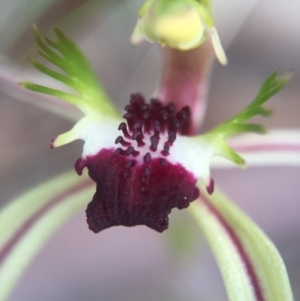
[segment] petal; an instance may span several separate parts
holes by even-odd
[[[1,59],[0,78],[0,88],[1,92],[16,100],[32,105],[39,108],[50,112],[56,115],[72,121],[76,121],[83,115],[79,110],[72,106],[66,103],[49,96],[43,95],[39,95],[31,91],[25,90],[18,84],[21,80],[25,78],[24,70],[15,65],[12,61],[7,60],[3,61]]]
[[[76,212],[84,207],[87,198],[90,198],[94,189],[94,185],[87,177],[79,178],[72,172],[58,177],[28,192],[14,200],[1,210],[0,215],[0,300],[4,300],[9,294],[28,265],[33,258],[56,230]]]
[[[285,166],[300,166],[300,129],[275,129],[270,131],[267,135],[261,136],[249,133],[234,137],[229,140],[229,144],[235,151],[240,153],[243,157],[247,166],[276,166],[280,165]],[[235,166],[229,162],[216,158],[212,158],[212,167],[219,168],[231,168]]]
[[[55,71],[32,59],[32,63],[38,70],[55,79],[62,82],[77,92],[73,94],[65,92],[28,82],[23,82],[22,85],[26,88],[33,91],[50,95],[55,96],[73,104],[81,110],[86,116],[98,114],[99,117],[108,117],[115,118],[119,116],[116,110],[107,96],[87,60],[78,48],[75,43],[68,38],[58,29],[54,30],[57,37],[57,41],[53,41],[47,38],[42,39],[36,26],[34,24],[33,28],[36,41],[39,47],[38,54],[50,63],[56,68],[58,68],[60,72]]]
[[[256,124],[246,123],[247,120],[255,116],[261,116],[266,117],[270,115],[270,111],[263,106],[268,100],[282,89],[283,89],[290,79],[291,75],[287,73],[282,76],[278,76],[278,71],[276,71],[264,81],[255,99],[243,110],[232,118],[214,128],[202,136],[202,139],[213,145],[217,149],[216,154],[220,155],[224,157],[238,165],[242,166],[244,165],[244,161],[228,144],[225,139],[231,136],[247,132],[262,134],[266,132],[266,130],[263,126]]]
[[[206,238],[215,256],[221,272],[226,288],[229,300],[232,301],[292,301],[293,298],[285,266],[278,252],[273,244],[265,234],[243,213],[218,191],[209,197],[202,189],[201,199],[191,205],[189,210]]]
[[[69,39],[58,29],[54,30],[57,37],[57,41],[53,41],[46,38],[45,41],[41,38],[36,26],[33,27],[36,41],[39,47],[38,54],[60,70],[62,74],[45,66],[37,61],[32,60],[32,64],[39,70],[49,76],[71,87],[77,94],[73,94],[29,82],[23,82],[22,85],[26,88],[33,91],[57,97],[62,99],[74,105],[84,113],[84,117],[78,121],[71,130],[53,139],[51,146],[53,148],[58,147],[71,142],[77,139],[82,139],[86,141],[84,149],[83,156],[94,154],[98,152],[104,146],[112,146],[105,143],[109,140],[105,138],[110,137],[112,142],[114,141],[107,129],[116,129],[110,125],[120,119],[120,116],[110,101],[96,77],[91,67],[85,57],[77,47],[74,42]],[[96,131],[99,137],[93,136]]]
[[[105,119],[100,122],[97,119],[93,121],[88,120],[88,124],[84,124],[83,129],[80,133],[80,139],[84,140],[84,144],[82,158],[86,158],[88,156],[96,155],[104,147],[108,148],[112,147],[116,148],[115,139],[120,135],[120,131],[118,128],[121,120],[115,119],[117,120]]]
[[[222,65],[227,65],[228,62],[227,59],[225,52],[221,44],[219,36],[217,31],[215,27],[213,27],[209,29],[209,31],[211,36],[212,42],[217,58]]]
[[[137,22],[133,32],[130,39],[131,43],[135,45],[140,43],[144,41],[146,41],[145,40],[142,29],[141,30],[142,24],[141,18],[139,18]]]
[[[210,161],[211,157],[217,154],[217,149],[214,148],[214,146],[204,140],[190,137],[179,136],[176,141],[170,153],[170,158],[171,162],[175,163],[179,163],[190,172],[198,179],[202,179],[207,188],[211,185],[210,168]]]
[[[120,120],[116,119],[110,119],[100,118],[97,116],[93,118],[86,116],[76,123],[74,127],[69,131],[58,136],[52,140],[51,148],[55,148],[79,139],[83,140],[84,144],[82,158],[88,156],[97,154],[103,147],[115,147],[115,138],[119,135],[118,128],[119,123],[120,125]]]

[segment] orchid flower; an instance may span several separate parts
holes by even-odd
[[[293,300],[286,269],[278,252],[270,240],[253,222],[214,187],[214,182],[210,174],[210,163],[219,168],[237,166],[264,164],[300,164],[299,131],[287,133],[276,131],[266,136],[256,136],[265,132],[264,126],[248,123],[248,119],[257,115],[267,116],[271,113],[263,104],[282,89],[290,78],[288,74],[281,76],[276,71],[263,83],[254,99],[244,110],[204,134],[196,134],[199,99],[199,79],[203,79],[203,71],[210,63],[209,40],[196,49],[183,52],[168,48],[169,61],[158,96],[148,101],[140,94],[133,94],[124,110],[123,118],[104,91],[84,56],[74,43],[59,30],[55,30],[57,41],[41,38],[38,29],[34,27],[35,38],[39,47],[38,54],[54,66],[55,70],[36,60],[31,61],[36,68],[45,74],[67,85],[74,93],[66,92],[29,82],[23,82],[22,86],[33,91],[57,97],[72,104],[81,110],[84,115],[70,131],[59,135],[52,140],[51,147],[56,148],[78,139],[84,140],[83,153],[74,165],[79,177],[71,172],[46,183],[14,200],[0,212],[0,301],[5,299],[32,258],[55,230],[75,212],[87,206],[87,223],[92,232],[100,232],[109,227],[120,225],[127,226],[145,225],[159,232],[165,231],[168,226],[168,216],[173,208],[183,209],[187,207],[211,247],[220,268],[230,301],[250,300],[261,301]],[[183,70],[191,66],[191,58],[194,65],[203,67],[200,71],[190,68],[191,77],[182,81]],[[182,63],[181,68],[172,62],[176,59]],[[172,95],[176,86],[178,100]],[[86,166],[91,181],[84,172]],[[148,8],[155,1],[148,1]]]
[[[76,172],[81,175],[84,168],[88,167],[89,175],[97,184],[97,189],[92,201],[87,208],[87,219],[90,229],[95,232],[117,225],[132,226],[143,224],[160,232],[168,227],[168,215],[175,206],[180,209],[188,207],[190,202],[198,198],[199,190],[195,187],[196,181],[200,179],[204,182],[209,193],[213,193],[214,183],[210,176],[209,165],[211,156],[221,156],[238,165],[244,165],[244,160],[224,141],[227,137],[244,132],[264,133],[264,128],[260,125],[244,123],[250,118],[256,115],[268,116],[270,111],[261,106],[287,83],[288,76],[279,77],[276,71],[265,82],[253,102],[241,112],[231,119],[203,135],[185,136],[191,132],[191,109],[186,106],[177,112],[174,103],[165,104],[154,98],[148,104],[140,94],[133,94],[123,116],[123,121],[119,116],[102,90],[96,83],[96,79],[82,55],[73,43],[60,30],[56,29],[57,43],[47,39],[45,44],[40,37],[36,27],[35,34],[41,56],[69,75],[69,78],[32,59],[32,64],[42,72],[66,84],[75,90],[80,95],[75,95],[28,82],[21,83],[25,88],[38,92],[56,96],[77,106],[85,114],[71,130],[54,138],[50,147],[55,148],[79,139],[84,140],[83,153],[75,164]]]

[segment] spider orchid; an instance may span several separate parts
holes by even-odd
[[[256,136],[265,132],[264,126],[246,122],[255,115],[268,116],[271,112],[263,106],[267,100],[282,89],[289,79],[289,75],[279,76],[276,71],[264,82],[253,101],[238,114],[202,135],[195,134],[198,120],[199,84],[196,79],[203,80],[203,74],[191,67],[188,80],[181,80],[185,69],[201,60],[204,70],[210,62],[210,51],[207,56],[207,41],[196,49],[183,52],[171,48],[167,50],[172,57],[170,62],[181,61],[181,66],[171,63],[165,74],[159,95],[147,102],[141,94],[132,94],[122,117],[107,96],[84,56],[73,42],[56,28],[57,41],[41,38],[35,26],[34,31],[39,55],[62,72],[55,71],[36,60],[30,61],[39,70],[73,89],[74,93],[65,92],[29,82],[23,82],[22,86],[33,91],[57,97],[72,104],[81,110],[84,115],[71,130],[52,139],[51,147],[56,148],[81,138],[84,142],[83,153],[74,165],[79,177],[72,172],[61,176],[34,189],[14,200],[0,212],[0,301],[5,299],[30,261],[55,230],[75,212],[86,206],[87,224],[94,233],[116,225],[130,226],[145,225],[159,232],[166,230],[168,226],[168,216],[173,208],[186,209],[196,221],[211,247],[220,268],[230,301],[292,301],[293,297],[285,267],[277,250],[266,236],[251,220],[215,188],[210,173],[210,162],[215,167],[244,166],[246,161],[249,165],[270,164],[300,164],[299,131],[290,132],[275,131],[264,137]],[[156,1],[147,1],[147,8],[151,9]],[[174,97],[172,93],[174,87],[177,91]],[[87,168],[89,177],[83,172]],[[243,134],[237,137],[231,137],[237,134]]]
[[[71,130],[54,138],[50,147],[55,148],[79,139],[84,140],[83,154],[75,163],[76,172],[81,175],[86,166],[92,180],[96,182],[97,189],[92,201],[88,206],[86,211],[89,228],[95,232],[117,225],[132,226],[143,224],[160,232],[168,228],[168,215],[173,208],[183,209],[189,206],[190,202],[199,197],[199,190],[195,184],[200,178],[204,183],[209,194],[213,193],[215,183],[210,176],[209,165],[212,156],[221,156],[238,165],[244,165],[244,160],[224,141],[227,137],[244,132],[264,133],[264,128],[260,125],[244,123],[250,118],[256,115],[268,116],[270,111],[262,106],[268,99],[283,87],[288,80],[288,76],[279,77],[276,72],[266,80],[254,101],[241,112],[231,119],[203,135],[187,136],[191,130],[191,109],[187,106],[177,111],[173,103],[165,104],[154,98],[148,104],[140,94],[133,94],[123,116],[123,120],[97,85],[96,80],[89,66],[75,45],[60,30],[56,29],[57,43],[46,38],[46,43],[42,41],[35,26],[35,36],[40,49],[39,54],[71,77],[66,77],[33,60],[32,64],[41,71],[73,88],[79,95],[75,95],[27,82],[22,84],[25,88],[38,92],[53,95],[70,102],[79,108],[85,114]]]

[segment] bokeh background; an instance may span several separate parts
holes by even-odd
[[[28,58],[34,56],[35,47],[31,27],[31,23],[37,23],[42,33],[51,36],[53,27],[58,27],[75,40],[89,59],[110,96],[120,108],[127,102],[130,93],[139,91],[148,97],[152,95],[158,80],[162,63],[162,51],[159,46],[146,44],[133,47],[128,40],[137,19],[137,12],[143,0],[0,0],[0,178],[0,202],[1,206],[32,187],[71,168],[81,152],[82,142],[76,142],[55,150],[49,150],[50,139],[69,129],[73,123],[39,107],[44,98],[21,89],[17,83],[23,80],[32,80],[43,83],[48,80],[28,65]],[[31,265],[17,286],[9,301],[33,301],[44,300],[69,301],[93,300],[109,301],[204,300],[211,301],[226,300],[224,287],[212,255],[201,235],[187,214],[173,210],[170,230],[160,235],[142,226],[129,229],[121,227],[113,228],[96,235],[90,233],[85,223],[85,213],[81,212],[65,225],[49,242]],[[211,77],[211,85],[209,89],[207,113],[202,130],[206,130],[236,113],[254,97],[262,81],[277,68],[294,72],[294,77],[289,86],[269,103],[276,114],[262,123],[273,128],[300,127],[300,38],[300,2],[296,0],[264,0],[224,1],[216,0],[214,4],[215,16],[221,38],[227,49],[229,64],[226,68],[215,63]],[[216,183],[260,225],[276,244],[283,257],[288,269],[296,300],[300,299],[300,167],[268,167],[243,170],[213,170]],[[80,113],[64,104],[64,113],[68,107],[72,116]]]

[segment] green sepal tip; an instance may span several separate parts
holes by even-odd
[[[33,26],[34,37],[39,48],[37,50],[38,55],[62,71],[62,73],[53,70],[37,60],[33,59],[30,60],[31,64],[37,69],[48,76],[65,84],[74,90],[75,94],[68,93],[44,86],[29,82],[22,82],[21,85],[27,89],[37,92],[46,94],[60,98],[78,107],[85,115],[92,114],[97,114],[103,116],[119,117],[120,116],[108,97],[87,60],[76,44],[67,37],[58,29],[54,29],[57,40],[53,41],[48,38],[42,39],[36,25]]]
[[[228,137],[242,133],[251,132],[261,134],[263,134],[267,132],[266,128],[261,125],[253,123],[246,123],[246,121],[255,116],[259,116],[266,117],[270,116],[271,112],[268,108],[262,107],[268,100],[282,89],[283,89],[290,79],[292,74],[287,73],[282,76],[278,75],[278,71],[276,71],[266,79],[260,88],[258,93],[254,100],[243,110],[230,119],[219,125],[200,137],[213,145],[217,149],[216,153],[221,155],[238,165],[243,166],[245,161],[229,146],[225,140]]]

